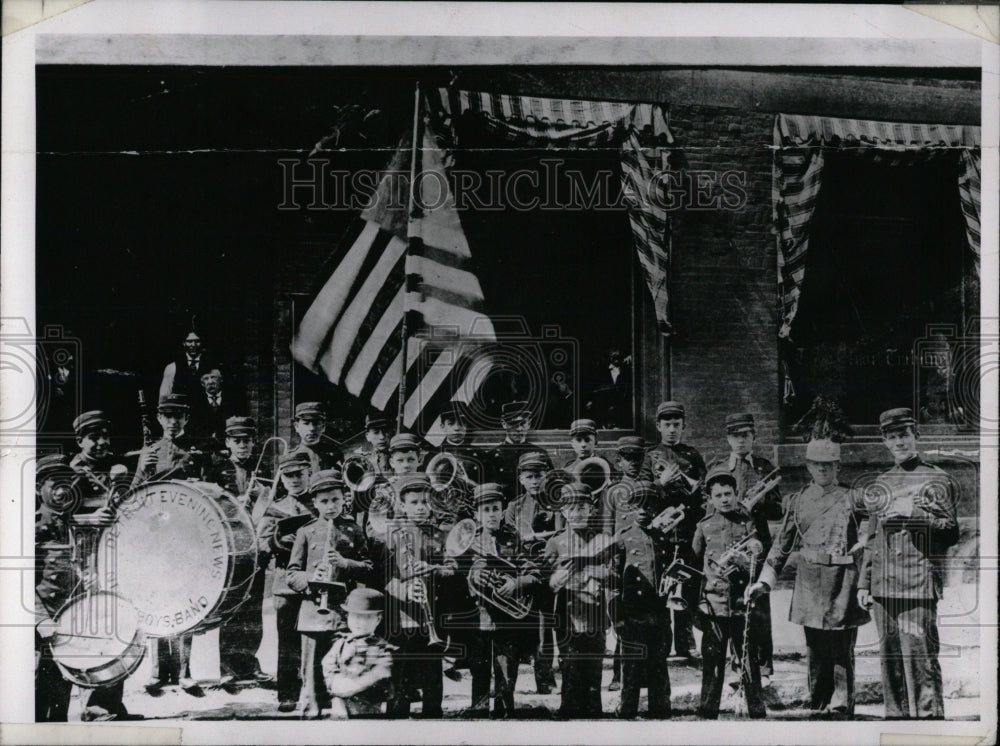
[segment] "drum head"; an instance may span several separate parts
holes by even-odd
[[[119,659],[128,652],[135,639],[137,628],[136,610],[127,600],[113,593],[98,591],[70,602],[58,613],[57,630],[51,641],[53,656],[60,662],[77,671],[89,671],[101,668]],[[142,648],[131,653],[142,657]]]
[[[120,507],[115,524],[102,533],[98,562],[101,586],[117,592],[133,603],[137,613],[138,627],[149,637],[161,637],[181,634],[201,625],[213,612],[230,581],[231,530],[216,499],[227,497],[212,485],[176,481],[147,484],[135,491]]]

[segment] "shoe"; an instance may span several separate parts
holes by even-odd
[[[284,700],[279,703],[278,708],[277,708],[279,712],[289,712],[294,711],[297,707],[297,701],[291,700]]]
[[[110,712],[100,707],[90,706],[85,708],[81,715],[82,722],[100,722],[118,720],[118,714]]]
[[[613,679],[610,683],[608,687],[608,691],[619,691],[621,688],[621,684],[620,680],[615,680]]]
[[[191,677],[181,677],[179,681],[179,686],[185,691],[190,693],[199,690],[199,683]]]
[[[148,680],[144,685],[145,690],[148,692],[157,692],[161,691],[164,685],[163,681],[157,677],[153,677]]]
[[[443,675],[452,681],[458,682],[462,680],[463,677],[461,672],[455,667],[444,668]]]
[[[538,695],[548,695],[553,693],[553,687],[548,685],[540,685],[535,688]]]

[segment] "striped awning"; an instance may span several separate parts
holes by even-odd
[[[963,125],[945,125],[921,123],[900,123],[791,114],[778,114],[775,123],[775,146],[820,146],[845,147],[860,146],[909,149],[968,147],[980,147],[981,131],[979,127]]]

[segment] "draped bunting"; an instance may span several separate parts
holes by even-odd
[[[662,176],[667,164],[665,147],[673,143],[666,109],[656,104],[554,99],[458,90],[453,88],[441,88],[437,92],[447,125],[454,126],[456,117],[477,117],[486,131],[498,139],[527,148],[541,149],[619,147],[621,156],[623,200],[626,204],[635,249],[646,279],[661,332],[669,333],[667,281],[669,269],[669,223],[665,180]]]
[[[963,167],[958,186],[962,211],[966,221],[968,243],[978,272],[980,248],[980,128],[971,126],[886,122],[812,116],[779,114],[775,119],[772,182],[773,219],[778,243],[779,287],[782,305],[782,325],[778,337],[788,338],[797,312],[809,243],[809,231],[821,184],[825,149],[836,149],[838,153],[851,154],[892,165],[909,165],[931,158],[954,157],[957,150]]]

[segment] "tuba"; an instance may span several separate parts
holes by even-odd
[[[488,560],[488,567],[479,573],[478,581],[469,576],[469,588],[477,597],[511,617],[518,620],[525,619],[532,611],[530,600],[518,594],[507,596],[499,593],[500,588],[508,578],[519,575],[516,563],[497,555],[484,552],[476,535],[477,528],[474,519],[462,519],[452,528],[446,539],[445,551],[447,555],[456,558],[469,551]]]
[[[603,493],[611,484],[611,464],[605,459],[598,456],[592,456],[577,463],[570,472],[576,481],[584,483],[591,487],[595,498]],[[596,471],[600,483],[596,482],[593,476]]]

